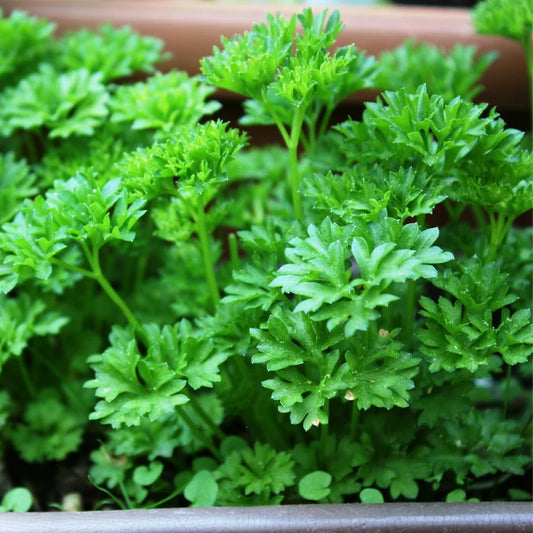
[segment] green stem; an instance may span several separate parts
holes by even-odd
[[[120,480],[118,484],[124,499],[126,506],[127,509],[134,509],[134,505],[130,499],[126,489],[122,480]]]
[[[178,414],[184,421],[193,435],[204,445],[219,462],[223,462],[224,459],[218,449],[214,445],[212,439],[199,428],[196,425],[186,412],[184,409],[177,408]]]
[[[486,260],[487,263],[494,261],[500,246],[506,237],[513,223],[513,219],[502,214],[496,214],[489,211],[490,229],[490,240]]]
[[[197,234],[200,241],[201,248],[204,265],[209,291],[213,312],[220,300],[220,296],[216,279],[212,254],[209,235],[207,231],[206,225],[204,208],[201,204],[196,213],[195,221]]]
[[[326,453],[327,443],[329,435],[329,405],[330,401],[327,399],[324,408],[328,422],[321,425],[320,432],[321,430],[320,437],[320,460],[322,465],[326,467]]]
[[[479,205],[472,205],[472,212],[475,218],[479,228],[482,230],[486,227],[486,219],[484,215],[484,213],[482,209]]]
[[[291,132],[289,146],[289,163],[290,175],[289,175],[293,206],[296,218],[301,220],[303,216],[302,202],[300,188],[300,177],[298,167],[298,153],[299,141],[303,122],[305,115],[305,107],[300,105],[295,111],[291,128]]]
[[[91,271],[66,262],[55,258],[51,258],[50,261],[53,264],[64,269],[81,275],[88,278],[95,279],[94,273]]]
[[[36,396],[36,390],[27,370],[25,363],[23,359],[23,355],[22,354],[17,358],[20,371],[24,384],[29,394],[32,398]]]
[[[504,402],[503,417],[505,421],[507,418],[509,403],[509,398],[511,378],[511,365],[507,364],[506,378],[504,396]]]
[[[237,239],[235,233],[230,233],[228,237],[228,241],[230,258],[230,264],[233,271],[239,270],[240,266],[240,262],[238,250],[238,246]]]
[[[92,253],[88,258],[90,264],[93,272],[93,277],[99,284],[113,303],[120,309],[143,343],[147,346],[149,343],[145,333],[141,325],[135,317],[127,305],[111,285],[101,270],[99,255],[99,249],[95,246]]]
[[[416,292],[416,284],[415,280],[409,280],[407,283],[407,287],[405,307],[405,312],[403,316],[403,335],[406,346],[410,349],[412,349],[414,342],[413,336],[414,334],[413,325],[414,327],[415,314]]]
[[[318,134],[318,138],[322,137],[325,133],[331,119],[331,116],[336,106],[337,105],[332,105],[334,106],[328,106],[321,121]]]
[[[217,426],[205,411],[199,402],[198,402],[191,391],[186,395],[188,396],[190,405],[195,412],[202,420],[212,431],[219,439],[224,439],[226,436],[222,430]]]
[[[350,438],[351,442],[355,441],[357,437],[357,433],[359,425],[360,415],[360,411],[355,400],[352,400],[352,414],[350,424]]]
[[[278,116],[273,108],[269,104],[265,97],[262,102],[264,107],[267,111],[272,117],[287,147],[289,147],[290,141],[290,137],[288,132],[285,126]]]

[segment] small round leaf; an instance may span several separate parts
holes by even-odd
[[[332,480],[332,476],[328,473],[323,471],[315,471],[308,474],[301,479],[298,485],[298,489],[300,496],[308,500],[318,501],[324,498],[330,494],[331,490],[329,486]]]
[[[366,488],[361,491],[359,495],[362,502],[363,503],[369,504],[384,503],[384,499],[382,494],[379,490],[372,488]]]
[[[203,470],[195,474],[184,490],[184,497],[191,502],[192,507],[205,507],[212,506],[215,502],[218,492],[218,485],[211,472]]]
[[[6,511],[20,512],[24,512],[28,511],[31,507],[32,503],[32,496],[29,490],[25,488],[21,487],[17,487],[10,490],[5,494],[3,498],[1,507]]]
[[[143,486],[147,486],[153,484],[160,476],[163,470],[163,464],[158,461],[154,461],[147,466],[140,466],[135,469],[133,475],[133,479],[136,484]]]

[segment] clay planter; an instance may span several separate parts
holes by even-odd
[[[0,532],[5,533],[123,533],[278,532],[346,532],[351,531],[412,533],[417,532],[480,533],[531,532],[533,527],[533,507],[531,503],[399,503],[375,505],[352,504],[334,505],[305,505],[252,508],[196,508],[68,513],[0,513]],[[106,21],[118,26],[128,24],[141,33],[162,38],[174,58],[161,66],[162,70],[176,68],[193,74],[198,72],[199,59],[211,53],[213,45],[219,44],[221,35],[229,36],[251,28],[253,23],[263,21],[267,12],[289,13],[302,10],[301,3],[290,7],[282,4],[181,2],[174,0],[77,0],[0,0],[0,6],[6,15],[15,8],[57,23],[59,33],[84,27],[94,28]],[[524,53],[518,44],[501,38],[474,35],[468,10],[446,8],[382,7],[377,8],[340,6],[340,10],[346,27],[338,42],[340,46],[353,42],[359,47],[374,55],[397,46],[410,36],[419,42],[428,42],[448,49],[457,43],[477,45],[480,53],[499,50],[499,58],[489,69],[483,81],[485,88],[482,99],[498,109],[505,117],[510,116],[521,122],[524,129],[529,129],[529,107],[528,84]],[[348,99],[348,105],[359,106],[374,95],[362,92]],[[221,93],[219,99],[238,100],[236,95]]]
[[[264,20],[267,13],[281,12],[287,14],[300,11],[303,4],[240,2],[236,3],[169,0],[79,0],[75,2],[68,0],[1,0],[0,5],[6,13],[18,9],[56,22],[58,33],[83,27],[95,28],[106,21],[118,26],[128,24],[141,33],[158,37],[165,41],[166,49],[173,53],[173,59],[159,66],[163,70],[177,68],[193,74],[198,72],[199,60],[212,52],[212,47],[219,44],[221,35],[229,36],[251,28],[253,24]],[[497,49],[499,57],[488,70],[482,82],[485,87],[480,99],[496,107],[504,117],[523,122],[516,126],[529,129],[527,112],[530,106],[525,56],[521,47],[513,41],[497,37],[476,35],[472,29],[470,11],[457,8],[436,8],[397,6],[364,7],[340,5],[342,19],[346,26],[338,40],[339,47],[351,43],[373,55],[392,49],[412,36],[418,42],[432,43],[443,48],[450,48],[458,43],[477,46],[480,54]],[[374,99],[374,94],[362,91],[347,100],[351,104],[360,104],[369,99]],[[237,99],[237,95],[224,94],[223,98]],[[328,4],[330,10],[336,6]]]

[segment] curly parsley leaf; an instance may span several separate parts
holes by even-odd
[[[379,317],[378,307],[386,306],[399,297],[386,290],[394,283],[401,283],[411,279],[436,277],[437,271],[432,265],[449,261],[453,256],[433,245],[438,235],[438,229],[420,230],[417,224],[402,225],[398,220],[382,216],[374,223],[341,228],[326,218],[318,228],[312,225],[308,228],[309,237],[305,239],[294,239],[286,253],[290,262],[279,269],[271,286],[280,286],[283,292],[289,292],[303,297],[294,310],[310,313],[314,320],[327,320],[328,328],[332,329],[340,324],[344,324],[346,337],[350,337],[356,330],[367,330],[369,323]]]
[[[528,0],[485,0],[477,4],[473,11],[473,23],[475,28],[478,33],[499,35],[513,39],[525,45],[530,37],[533,29],[533,7]]]
[[[386,90],[377,102],[367,103],[361,122],[349,120],[335,128],[347,139],[343,146],[349,161],[372,163],[379,161],[388,168],[396,168],[400,165],[426,169],[443,175],[455,168],[459,161],[487,157],[492,160],[509,160],[517,153],[523,133],[513,129],[506,129],[504,123],[493,108],[485,117],[486,104],[474,104],[457,97],[447,104],[441,95],[429,95],[425,85],[420,85],[413,94],[404,89],[393,92]]]
[[[411,38],[396,49],[382,53],[379,59],[380,69],[377,76],[376,85],[389,90],[399,90],[404,87],[413,94],[421,84],[426,83],[429,94],[440,94],[446,103],[451,102],[455,97],[460,96],[465,100],[470,101],[482,91],[482,86],[477,83],[483,74],[496,58],[496,52],[489,52],[475,59],[476,47],[457,44],[448,52],[426,43],[416,43]]]
[[[38,399],[28,404],[24,412],[23,423],[17,425],[10,431],[10,437],[15,447],[24,459],[29,462],[40,462],[48,460],[62,460],[70,453],[77,450],[81,444],[84,427],[84,422],[83,418],[73,413],[70,407],[57,399],[54,395],[49,395],[47,391],[43,391]]]
[[[165,74],[157,73],[144,82],[140,82],[132,85],[123,85],[118,87],[110,101],[111,121],[118,123],[129,123],[134,130],[154,130],[157,138],[168,138],[179,126],[193,126],[205,115],[213,113],[221,107],[217,101],[205,101],[213,92],[213,88],[199,82],[197,78],[190,77],[184,72],[173,71]]]
[[[257,441],[253,448],[246,446],[234,451],[228,455],[224,463],[214,472],[214,476],[217,481],[219,488],[218,503],[225,505],[254,505],[279,504],[283,499],[282,491],[293,484],[295,476],[293,470],[294,462],[289,452],[277,452],[268,444],[262,444]]]
[[[19,130],[35,130],[43,128],[50,138],[66,138],[74,135],[91,136],[97,127],[103,123],[108,113],[107,103],[110,96],[102,83],[101,73],[92,74],[84,69],[60,73],[48,64],[41,64],[39,71],[24,78],[18,85],[9,88],[0,94],[0,135],[7,137]]]
[[[138,35],[129,25],[118,29],[109,24],[104,24],[96,31],[83,28],[74,32],[68,32],[58,42],[57,47],[58,51],[55,63],[63,70],[76,70],[82,68],[92,73],[101,73],[104,84],[114,79],[141,72],[149,73],[154,71],[154,64],[163,60],[168,59],[170,55],[162,52],[163,42],[157,38]]]
[[[26,74],[34,69],[40,61],[44,59],[52,52],[54,24],[44,19],[33,17],[19,10],[12,11],[9,17],[4,17],[0,9],[0,55],[2,59],[0,66],[0,88],[4,85],[13,85],[17,82]]]
[[[491,355],[499,353],[508,364],[514,364],[526,361],[531,354],[531,347],[533,343],[533,326],[529,323],[530,311],[526,309],[519,310],[511,314],[507,307],[518,298],[508,292],[507,275],[500,272],[499,266],[493,262],[483,266],[479,258],[475,257],[462,263],[459,271],[447,270],[433,281],[435,285],[453,297],[440,296],[437,303],[424,295],[420,301],[422,308],[421,314],[426,318],[425,327],[418,332],[418,337],[421,342],[420,350],[430,361],[430,371],[434,372],[442,368],[448,371],[464,368],[473,373],[479,366],[488,364]],[[496,314],[501,311],[501,317],[498,324]]]
[[[161,416],[174,410],[176,406],[182,405],[188,401],[187,396],[181,393],[186,384],[185,380],[179,378],[176,372],[165,358],[167,354],[152,348],[146,356],[142,357],[131,332],[115,327],[110,336],[111,346],[102,354],[91,356],[88,361],[95,372],[95,378],[86,383],[85,387],[95,389],[96,396],[101,398],[90,417],[110,424],[114,427],[139,425],[144,414],[152,420],[156,420]]]

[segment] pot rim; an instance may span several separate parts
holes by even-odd
[[[312,504],[251,507],[186,508],[114,511],[26,513],[6,513],[0,516],[0,530],[4,533],[72,533],[73,531],[87,533],[197,533],[218,532],[235,533],[250,532],[305,533],[317,532],[324,533],[334,532],[341,533],[361,530],[370,533],[388,532],[409,533],[421,532],[444,533],[508,533],[530,532],[533,527],[533,502],[515,502],[447,503],[428,503],[344,504]]]

